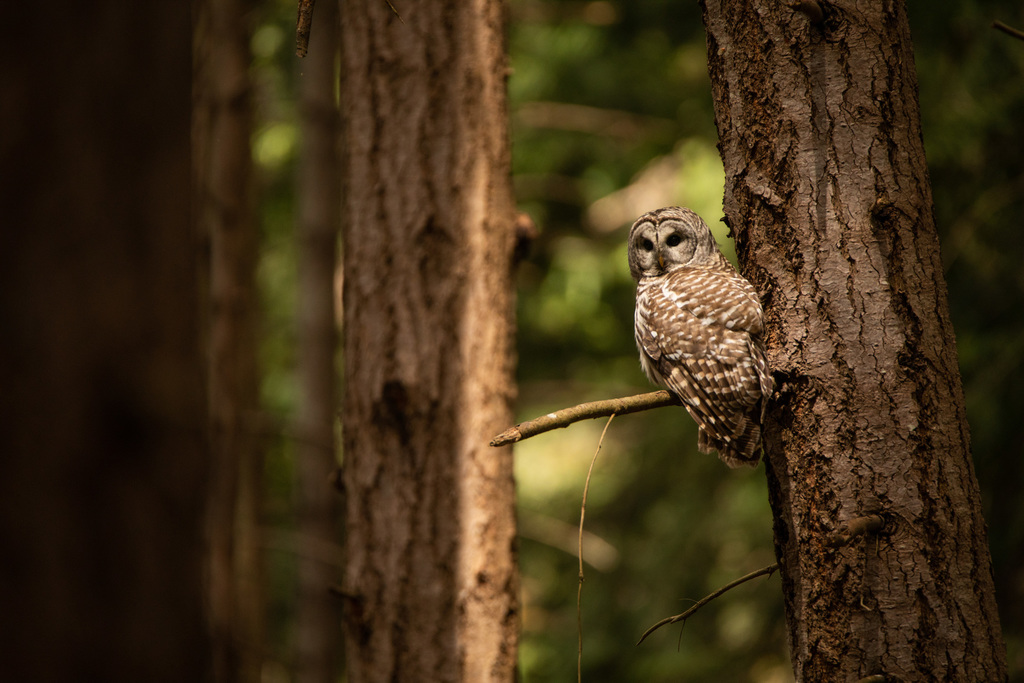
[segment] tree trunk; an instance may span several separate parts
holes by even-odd
[[[297,239],[298,243],[298,357],[299,394],[295,431],[297,524],[299,536],[296,644],[297,649],[296,680],[300,683],[334,683],[340,636],[338,603],[329,590],[339,582],[339,571],[332,552],[324,552],[338,543],[335,527],[337,493],[329,481],[336,467],[334,440],[337,386],[335,360],[337,341],[335,310],[335,276],[341,195],[339,147],[340,117],[337,101],[338,7],[334,1],[318,4],[307,56],[299,62],[302,147],[299,163]]]
[[[516,666],[518,616],[512,459],[510,449],[489,449],[487,440],[510,423],[512,398],[514,209],[511,193],[505,85],[504,6],[501,2],[434,0],[394,11],[384,2],[353,2],[342,5],[346,204],[343,221],[345,392],[343,419],[347,527],[344,625],[350,681],[512,681]]]
[[[921,133],[912,50],[903,2],[801,3],[802,12],[777,2],[704,0],[710,72],[726,178],[725,217],[735,234],[745,273],[760,288],[766,304],[770,361],[779,387],[767,423],[767,472],[786,607],[792,660],[797,681],[855,681],[874,674],[891,681],[1001,681],[1007,676],[985,530],[973,468],[953,330],[950,322]],[[835,547],[833,534],[852,519],[878,514],[884,522],[882,529]]]
[[[210,497],[208,509],[208,576],[209,610],[215,645],[215,680],[219,683],[260,680],[264,636],[263,597],[258,511],[262,493],[262,467],[258,429],[259,404],[256,329],[257,295],[255,273],[258,241],[252,205],[252,165],[251,158],[252,110],[246,3],[242,0],[203,0],[197,5],[194,162],[196,170],[197,206],[200,226],[210,243],[209,283],[210,413],[212,439]]]
[[[198,243],[190,227],[190,24],[188,3],[58,2],[44,5],[17,3],[6,6],[0,87],[0,163],[6,170],[2,187],[3,226],[0,230],[0,418],[0,605],[1,677],[13,681],[201,681],[207,678],[210,651],[202,610],[202,522],[207,462],[204,360],[200,345]]]

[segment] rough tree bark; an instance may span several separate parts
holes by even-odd
[[[0,229],[0,420],[0,580],[2,679],[21,681],[201,681],[207,677],[210,651],[202,610],[202,524],[207,462],[204,360],[200,344],[198,243],[190,226],[190,21],[188,4],[57,1],[46,5],[14,4],[4,8],[6,33],[0,44],[0,166],[8,170],[0,189],[3,225]]]
[[[344,626],[349,677],[353,682],[405,680],[456,681],[512,681],[516,665],[517,619],[514,494],[510,448],[490,449],[487,440],[510,423],[512,390],[514,207],[511,194],[505,86],[504,3],[488,1],[431,0],[402,8],[401,18],[384,2],[355,2],[342,4],[345,208],[343,219],[345,390],[343,416],[345,489],[347,518]]]
[[[210,243],[208,336],[210,371],[211,475],[207,525],[208,543],[208,608],[215,645],[214,674],[216,682],[259,681],[264,639],[263,580],[258,512],[262,491],[262,463],[258,430],[259,402],[256,322],[258,301],[255,279],[258,235],[252,204],[252,166],[250,144],[253,117],[246,0],[202,0],[197,3],[194,104],[194,157],[197,212],[201,229]]]
[[[299,535],[296,647],[296,680],[300,683],[332,683],[337,679],[336,664],[340,641],[338,602],[329,592],[339,581],[339,571],[332,548],[338,543],[336,533],[337,494],[329,479],[336,467],[334,432],[337,411],[335,274],[341,203],[339,144],[340,116],[337,100],[338,8],[333,0],[318,4],[307,56],[298,63],[302,140],[297,184],[298,293],[297,368],[300,387],[295,429],[297,526]]]
[[[802,2],[796,11],[782,2],[703,0],[710,72],[726,178],[725,218],[734,231],[744,272],[761,289],[766,305],[770,359],[779,388],[767,424],[767,471],[785,599],[792,659],[797,681],[855,681],[872,674],[890,681],[1000,681],[1007,676],[986,537],[973,468],[953,331],[950,323],[921,134],[913,56],[903,2]],[[836,548],[832,533],[852,519],[871,514],[883,516],[883,529]]]

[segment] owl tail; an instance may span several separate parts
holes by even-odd
[[[745,416],[731,436],[718,438],[708,433],[704,428],[700,428],[698,434],[698,449],[704,453],[717,452],[720,459],[731,468],[737,468],[743,466],[756,467],[761,457],[761,428],[757,421]]]

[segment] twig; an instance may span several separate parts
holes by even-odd
[[[506,430],[492,439],[489,444],[494,447],[504,446],[558,428],[563,428],[582,420],[633,413],[655,408],[682,404],[674,395],[667,391],[662,390],[628,397],[610,399],[586,403],[557,411],[519,424]]]
[[[384,0],[388,6],[392,11],[397,18],[404,24],[404,20],[399,13],[390,0]]]
[[[997,30],[1001,31],[1011,36],[1024,41],[1024,31],[1019,30],[999,21],[994,21],[991,26]]]
[[[582,658],[583,642],[582,619],[581,601],[584,578],[583,555],[584,522],[586,503],[591,477],[596,460],[602,446],[605,435],[616,414],[612,412],[603,430],[586,476],[582,499],[578,541],[578,554],[579,562],[577,606],[578,645],[577,679],[578,683],[582,682]]]
[[[298,13],[296,33],[296,55],[300,58],[304,58],[307,54],[310,37],[313,9],[315,0],[298,0]],[[404,21],[390,0],[384,0],[387,5],[399,20],[404,24]]]
[[[874,514],[865,516],[853,518],[844,523],[832,533],[827,543],[831,547],[835,548],[846,545],[853,541],[857,536],[880,531],[884,525],[884,519],[879,515]]]
[[[776,563],[757,570],[735,580],[701,599],[683,613],[661,620],[648,629],[641,637],[637,643],[638,646],[654,631],[665,625],[683,622],[695,613],[699,609],[726,592],[748,581],[763,575],[770,575],[779,569],[778,564]]]
[[[578,526],[525,509],[520,511],[518,522],[518,533],[520,538],[529,539],[570,555],[578,554],[577,534]],[[584,530],[585,564],[600,572],[610,572],[618,565],[620,558],[618,549],[606,539],[592,532]]]
[[[298,11],[296,35],[296,54],[299,58],[303,58],[307,54],[311,28],[313,9],[315,0],[298,0]]]

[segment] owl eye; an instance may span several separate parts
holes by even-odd
[[[677,234],[673,234],[668,236],[666,240],[666,245],[670,247],[674,247],[679,245],[683,239]]]
[[[640,244],[641,248],[645,251],[652,251],[654,248],[654,244],[651,239],[644,238]]]

